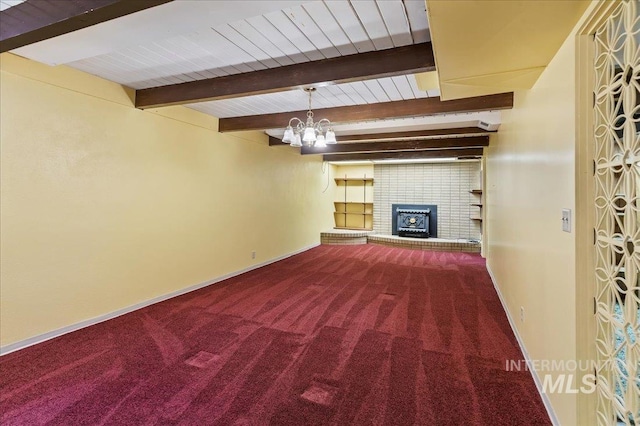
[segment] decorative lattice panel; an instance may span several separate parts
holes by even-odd
[[[597,371],[598,425],[640,425],[640,159],[640,24],[638,0],[626,0],[621,3],[606,22],[595,34],[595,154],[596,256],[596,273]]]

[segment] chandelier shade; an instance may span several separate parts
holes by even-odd
[[[325,136],[326,138],[326,144],[336,144],[337,142],[334,131],[330,129],[328,130],[327,131]]]
[[[324,118],[315,123],[313,119],[313,112],[311,108],[311,101],[312,93],[317,89],[313,88],[307,88],[303,89],[309,94],[309,107],[306,122],[296,117],[291,118],[282,138],[282,142],[294,147],[307,146],[324,147],[328,144],[336,144],[337,142],[330,120]]]
[[[302,139],[305,143],[311,144],[316,142],[316,132],[314,128],[312,127],[306,127],[304,131],[304,135]]]
[[[293,137],[292,141],[290,142],[290,146],[295,147],[301,147],[302,145],[302,143],[301,138],[299,133],[296,133]]]
[[[322,148],[326,147],[326,139],[324,135],[320,134],[319,134],[314,145],[315,147]]]
[[[286,128],[282,141],[285,143],[292,143],[294,139],[295,136],[293,131],[291,127],[290,126]]]

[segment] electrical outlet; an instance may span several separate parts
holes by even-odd
[[[525,315],[524,308],[522,305],[520,308],[520,318],[521,322],[524,322],[525,318]]]
[[[254,259],[256,258],[256,251],[252,251],[251,254],[251,258]]]

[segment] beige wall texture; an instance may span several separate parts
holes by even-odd
[[[531,359],[536,360],[576,360],[576,303],[586,301],[576,301],[575,254],[575,234],[561,231],[561,212],[563,208],[571,209],[575,216],[575,80],[575,39],[573,33],[564,43],[532,90],[515,92],[514,110],[503,112],[501,128],[487,149],[485,198],[487,227],[485,252],[487,261]],[[561,425],[577,425],[577,394],[549,393],[549,398]],[[547,374],[555,375],[562,372],[537,371],[541,379]],[[524,310],[524,320],[519,319],[521,306]]]
[[[132,107],[132,92],[120,86],[65,67],[49,67],[8,54],[1,55],[1,226],[0,325],[1,345],[6,345],[74,324],[238,271],[319,243],[319,232],[333,226],[333,193],[325,190],[328,170],[317,157],[302,156],[295,150],[268,148],[266,135],[258,133],[219,134],[215,118],[181,107],[142,111]]]

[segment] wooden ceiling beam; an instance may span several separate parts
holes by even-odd
[[[478,157],[483,156],[483,148],[468,148],[464,149],[451,149],[433,150],[411,151],[393,151],[365,153],[337,154],[327,154],[323,155],[323,161],[351,161],[374,160],[388,160],[395,159],[399,160],[416,159],[443,158]]]
[[[136,107],[141,109],[240,97],[261,94],[279,92],[317,85],[335,84],[377,78],[431,71],[435,69],[435,63],[431,43],[427,42],[418,44],[383,50],[350,55],[262,70],[144,89],[136,91]]]
[[[380,133],[349,135],[337,135],[339,143],[346,142],[369,141],[396,140],[406,138],[410,138],[433,137],[458,135],[479,134],[494,133],[496,130],[485,130],[479,127],[466,127],[462,128],[457,128],[437,129],[410,131]],[[280,139],[270,136],[269,141],[269,146],[277,146],[284,145]]]
[[[438,137],[439,136],[465,135],[472,134],[484,134],[496,132],[494,131],[485,130],[479,127],[466,127],[462,128],[435,129],[399,132],[392,132],[369,134],[350,135],[338,136],[340,142],[351,142],[371,140],[390,140],[402,138]]]
[[[493,110],[509,109],[513,107],[513,92],[507,93],[445,101],[441,101],[439,97],[415,99],[320,109],[314,110],[314,115],[317,119],[326,118],[335,123],[339,123],[394,118],[437,115],[441,114],[462,113]],[[247,116],[223,118],[219,120],[219,132],[284,128],[292,117],[306,117],[306,110],[289,112]]]
[[[482,147],[489,146],[489,136],[470,136],[472,137],[448,138],[426,139],[377,142],[367,142],[343,143],[328,145],[324,148],[308,147],[302,146],[301,151],[302,156],[303,155],[341,153],[356,153],[373,152],[396,151],[416,151],[430,149],[457,148]]]
[[[0,12],[0,53],[48,39],[107,21],[173,1],[173,0],[78,0],[73,1],[51,0],[29,0]]]

